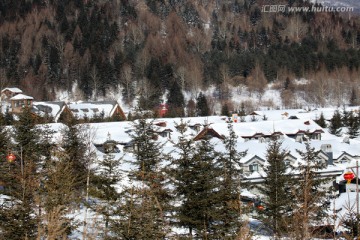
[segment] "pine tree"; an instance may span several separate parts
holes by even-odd
[[[184,112],[185,102],[183,94],[179,85],[175,80],[174,82],[168,93],[167,98],[168,99],[167,102],[169,109],[169,111],[167,115],[170,117],[182,117],[184,116]]]
[[[76,186],[76,179],[72,172],[72,167],[68,157],[62,150],[58,148],[42,173],[46,178],[42,180],[42,187],[40,190],[42,202],[41,206],[42,206],[44,210],[41,215],[41,219],[44,224],[41,228],[44,229],[37,234],[48,239],[58,239],[67,238],[75,228],[77,223],[73,217],[68,217],[73,209],[71,206],[77,200],[77,196],[73,191]]]
[[[116,189],[115,186],[121,179],[119,168],[120,164],[120,159],[115,159],[115,155],[111,154],[107,154],[109,155],[104,155],[103,159],[99,163],[99,167],[98,171],[91,176],[90,195],[94,197],[98,200],[97,204],[91,206],[95,212],[103,216],[105,226],[104,227],[103,237],[106,238],[108,235],[109,222],[114,210],[113,206],[118,199],[119,198],[119,194]]]
[[[126,239],[158,239],[163,239],[169,231],[169,225],[165,216],[169,214],[170,206],[169,207],[170,196],[166,180],[167,178],[165,173],[160,165],[161,161],[164,157],[162,154],[162,145],[154,139],[154,124],[144,119],[138,119],[133,124],[134,130],[130,135],[134,144],[134,159],[130,162],[136,168],[128,173],[129,179],[135,183],[135,186],[129,186],[121,193],[122,197],[118,202],[116,215],[121,217],[111,222],[111,232],[122,235]]]
[[[320,126],[320,127],[325,128],[327,127],[323,113],[321,111],[320,117],[314,121]]]
[[[221,115],[224,116],[230,116],[230,111],[229,110],[228,103],[227,105],[226,103],[222,105],[221,111]]]
[[[175,144],[176,149],[175,151],[179,154],[179,158],[170,159],[172,160],[169,171],[171,176],[174,180],[173,179],[173,184],[175,188],[173,193],[178,201],[184,202],[179,207],[175,208],[176,216],[176,222],[179,226],[183,227],[188,228],[190,237],[192,235],[192,231],[194,227],[187,214],[188,209],[186,207],[187,202],[192,196],[194,190],[191,188],[194,181],[195,176],[191,170],[192,162],[193,157],[195,153],[194,151],[195,145],[192,139],[187,139],[185,135],[187,124],[181,120],[181,123],[177,125],[177,129],[181,134],[178,141],[176,145]]]
[[[77,119],[72,119],[68,126],[63,130],[64,139],[63,143],[63,147],[69,159],[71,166],[71,170],[74,177],[75,175],[76,189],[79,191],[84,190],[86,183],[86,177],[88,173],[88,164],[89,158],[88,160],[86,156],[85,133],[86,130],[79,125],[75,125]]]
[[[272,140],[268,145],[266,157],[268,164],[264,169],[266,176],[264,183],[259,189],[263,196],[266,210],[263,212],[264,223],[271,227],[276,237],[279,237],[288,232],[288,221],[289,209],[291,204],[290,181],[291,183],[290,176],[287,172],[287,168],[285,162],[286,151],[281,148],[281,142],[277,140]]]
[[[9,196],[11,200],[9,204],[2,205],[0,208],[1,233],[4,239],[31,239],[35,237],[37,232],[37,224],[39,215],[35,213],[35,208],[37,204],[38,190],[40,184],[38,171],[40,164],[41,150],[40,141],[41,131],[35,125],[35,120],[32,115],[29,108],[24,108],[19,115],[19,120],[15,123],[13,137],[16,144],[10,150],[16,155],[16,159],[9,167],[9,173],[10,177],[6,180],[11,180],[11,182],[4,183],[9,187]]]
[[[347,133],[351,139],[357,138],[359,136],[360,124],[359,120],[357,116],[355,116],[353,112],[350,112],[348,119],[348,131]]]
[[[298,151],[301,157],[302,162],[299,162],[299,166],[294,169],[298,172],[298,177],[294,180],[292,188],[293,216],[292,222],[293,224],[292,228],[295,234],[296,239],[303,239],[305,240],[312,239],[311,225],[317,222],[322,223],[326,216],[326,206],[325,204],[327,189],[323,186],[328,183],[330,179],[323,178],[319,178],[317,172],[322,169],[326,168],[326,164],[320,161],[318,155],[318,151],[311,147],[309,142],[306,142],[306,151]]]
[[[241,158],[245,156],[247,152],[237,152],[237,141],[238,137],[234,131],[232,123],[228,125],[229,136],[224,139],[225,151],[219,159],[218,165],[222,171],[222,175],[220,185],[220,201],[222,201],[221,212],[219,219],[219,223],[217,226],[219,234],[223,239],[227,237],[234,238],[236,237],[242,227],[245,227],[243,222],[241,221],[242,213],[240,198],[241,186],[241,175],[240,162]]]
[[[341,115],[339,112],[340,111],[335,111],[331,119],[328,127],[329,133],[333,134],[334,135],[339,136],[341,133],[342,122]]]
[[[207,100],[205,95],[202,94],[202,92],[200,92],[199,95],[196,100],[196,112],[197,116],[208,116],[210,115],[210,111]]]
[[[176,191],[182,203],[178,210],[178,217],[180,225],[189,229],[190,237],[194,234],[198,238],[206,239],[217,238],[221,238],[222,234],[217,227],[222,218],[223,202],[220,198],[220,194],[218,189],[220,185],[219,178],[221,174],[220,169],[216,164],[220,155],[214,149],[214,145],[207,139],[197,142],[195,148],[195,152],[189,152],[190,154],[186,156],[184,151],[193,145],[186,141],[180,143],[181,151],[180,165],[177,174],[177,178]]]

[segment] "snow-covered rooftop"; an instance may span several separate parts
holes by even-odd
[[[22,94],[18,94],[13,97],[9,99],[11,100],[31,100],[35,99],[33,97]]]

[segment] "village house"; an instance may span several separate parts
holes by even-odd
[[[11,112],[17,114],[19,113],[26,107],[31,109],[33,104],[33,97],[22,94],[16,94],[16,95],[10,98],[11,108]]]
[[[41,117],[46,117],[53,118],[54,123],[55,122],[64,122],[68,121],[74,117],[73,113],[72,113],[67,105],[64,101],[56,101],[36,102],[37,101],[33,102],[33,106],[32,111],[37,115]]]
[[[1,100],[4,101],[8,101],[13,97],[18,94],[22,94],[22,90],[18,88],[14,87],[8,87],[10,88],[6,88],[1,91]]]
[[[95,102],[77,102],[68,104],[68,106],[70,110],[75,117],[79,119],[87,119],[100,118],[116,120],[126,120],[126,116],[122,109],[118,103],[117,101],[97,101]]]

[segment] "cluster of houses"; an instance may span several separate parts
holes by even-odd
[[[107,101],[85,102],[79,102],[67,103],[63,101],[34,101],[33,97],[23,94],[21,89],[14,87],[10,87],[2,90],[1,93],[2,110],[6,112],[6,108],[11,114],[17,114],[21,112],[24,107],[28,107],[36,115],[42,117],[47,116],[52,117],[54,122],[61,122],[73,117],[80,119],[90,119],[96,117],[101,117],[111,119],[119,119],[126,120],[126,115],[117,101]]]
[[[244,117],[239,121],[237,117],[221,116],[182,118],[159,118],[152,122],[155,126],[153,135],[158,141],[162,141],[168,153],[173,153],[174,145],[179,140],[180,134],[196,141],[206,138],[216,141],[216,146],[220,151],[224,149],[223,139],[227,136],[229,122],[233,123],[233,128],[238,137],[237,150],[248,152],[241,160],[241,167],[245,176],[252,181],[261,181],[264,177],[264,167],[267,163],[266,158],[266,151],[270,139],[281,139],[283,148],[287,151],[285,163],[290,166],[295,166],[302,161],[299,152],[305,150],[305,142],[309,142],[319,153],[319,159],[328,166],[320,173],[329,176],[341,176],[344,171],[360,160],[360,141],[353,139],[345,139],[329,134],[327,130],[319,126],[314,120],[322,114],[329,120],[336,109],[319,109],[305,111],[301,109],[287,110],[276,110],[260,112],[256,111]],[[29,107],[33,113],[41,116],[48,115],[52,116],[55,122],[59,122],[70,117],[75,117],[79,119],[92,118],[101,116],[105,118],[126,120],[125,113],[116,101],[79,102],[75,103],[67,103],[59,101],[47,101],[37,102],[30,96],[24,95],[19,88],[6,88],[1,91],[1,97],[3,105],[7,106],[10,112],[16,114],[22,111],[23,107]],[[130,134],[133,130],[132,122],[122,121],[121,122],[91,123],[90,126],[96,131],[93,143],[99,154],[126,154],[136,147],[132,142]]]
[[[299,119],[286,119],[233,123],[233,128],[238,137],[237,148],[238,152],[245,151],[248,153],[240,160],[240,166],[243,171],[244,176],[250,181],[255,182],[261,182],[264,178],[264,167],[267,163],[266,154],[269,141],[273,138],[281,139],[283,149],[287,152],[285,163],[290,166],[295,166],[302,162],[299,151],[305,151],[305,142],[309,142],[312,147],[319,151],[318,158],[327,167],[319,172],[319,174],[335,178],[341,176],[346,169],[360,159],[360,142],[354,140],[344,142],[342,138],[337,137],[328,133],[326,129],[321,128],[316,122],[310,119]],[[153,120],[154,128],[154,138],[163,143],[165,152],[171,154],[176,152],[174,146],[179,140],[180,135],[196,142],[205,138],[214,141],[217,150],[221,151],[225,151],[223,140],[229,134],[228,129],[228,122],[226,117],[216,116],[211,117],[177,118],[169,119],[165,118]],[[94,145],[101,154],[121,154],[131,153],[137,146],[133,144],[129,133],[133,132],[133,125],[129,122],[119,122],[117,123],[94,123],[90,124],[96,131]]]

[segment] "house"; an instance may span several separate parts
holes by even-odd
[[[242,162],[242,167],[243,171],[245,174],[248,173],[258,172],[264,169],[263,168],[263,167],[266,161],[262,158],[256,155],[250,158],[250,159],[243,163]]]
[[[99,117],[100,118],[106,118],[114,120],[126,120],[126,116],[117,101],[99,101],[95,102],[77,102],[68,104],[68,106],[73,115],[79,119],[91,119]]]
[[[9,87],[11,88],[6,88],[1,91],[1,100],[4,101],[4,100],[7,101],[11,99],[13,97],[18,94],[22,94],[22,90],[18,88],[14,87]]]
[[[16,94],[16,95],[11,98],[10,97],[11,107],[11,112],[14,113],[20,113],[24,107],[27,107],[31,109],[33,104],[33,97],[22,94]]]
[[[46,116],[54,118],[54,122],[62,122],[67,121],[74,117],[73,113],[71,111],[64,101],[58,101],[60,102],[53,101],[48,101],[44,102],[33,102],[33,106],[32,111],[36,114],[41,117],[46,117]]]
[[[202,140],[206,138],[211,138],[215,137],[222,140],[225,138],[222,136],[217,132],[213,129],[208,127],[205,127],[194,139],[194,141]]]

